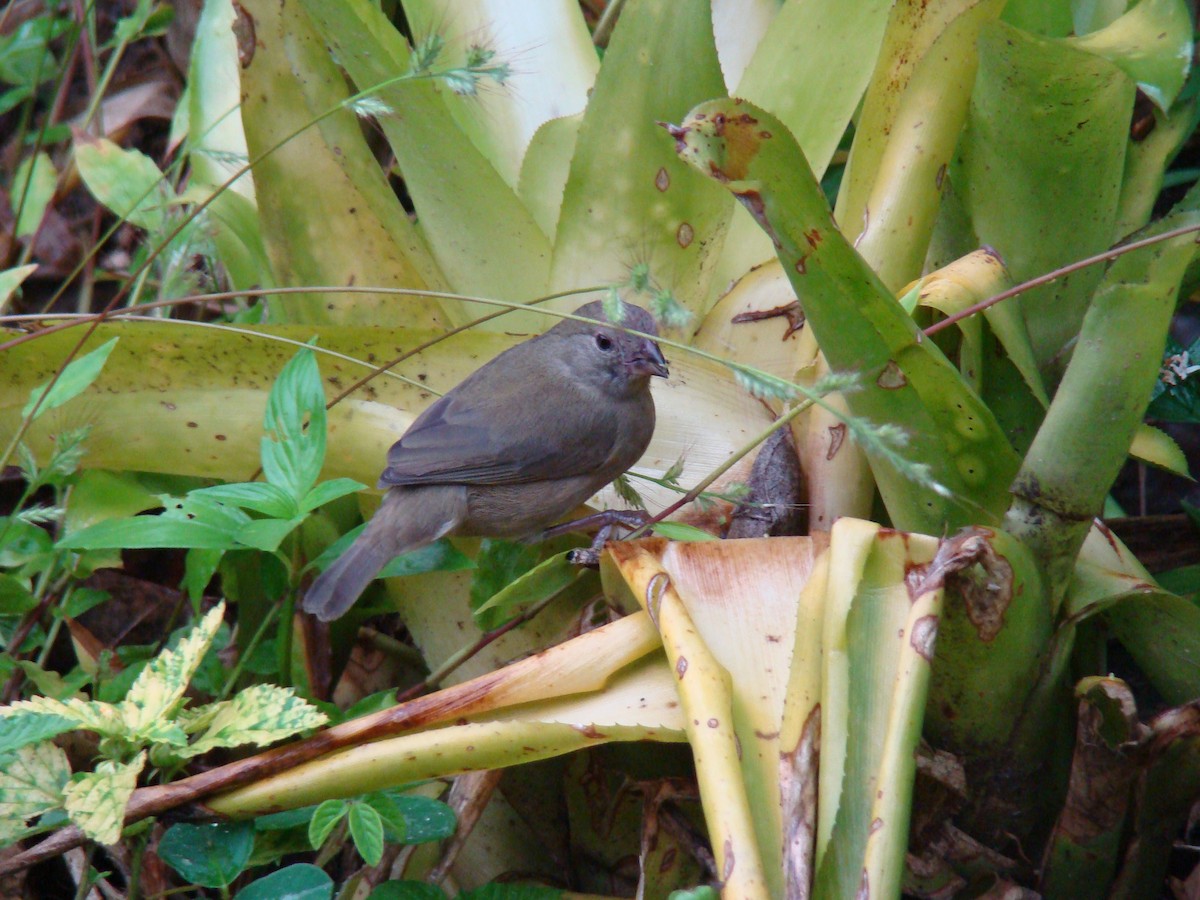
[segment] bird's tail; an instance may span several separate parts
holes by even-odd
[[[459,499],[454,488],[423,489],[418,502],[405,502],[411,495],[403,488],[394,488],[385,495],[382,505],[356,540],[313,582],[302,602],[302,609],[323,621],[330,621],[344,614],[385,566],[399,554],[420,548],[450,532],[461,518]],[[465,505],[465,491],[462,495],[461,503]]]
[[[323,621],[330,621],[343,615],[353,604],[389,561],[396,556],[386,535],[374,533],[369,526],[313,583],[302,600],[302,608]]]

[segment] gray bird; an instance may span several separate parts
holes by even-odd
[[[378,486],[388,489],[380,508],[351,546],[313,582],[301,607],[326,622],[343,615],[390,560],[450,534],[511,538],[528,536],[561,519],[638,460],[649,444],[655,426],[655,410],[649,387],[650,376],[668,376],[667,364],[656,342],[612,327],[599,301],[580,307],[575,314],[593,321],[563,320],[543,334],[510,348],[480,368],[425,410],[391,449]],[[658,334],[653,317],[641,307],[625,304],[623,326],[649,334]]]

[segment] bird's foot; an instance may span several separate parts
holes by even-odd
[[[594,568],[598,566],[600,555],[604,546],[612,537],[614,531],[619,528],[631,531],[645,526],[651,519],[649,513],[639,510],[608,510],[557,525],[543,531],[539,538],[543,540],[563,534],[594,527],[598,527],[590,548],[580,548],[570,551],[567,559],[575,564]]]

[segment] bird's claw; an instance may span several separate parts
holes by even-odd
[[[572,564],[582,567],[595,569],[599,568],[599,564],[602,548],[590,547],[588,548],[577,548],[568,552],[567,557],[567,561]]]
[[[591,568],[598,568],[600,556],[606,543],[612,538],[613,533],[618,527],[632,531],[645,526],[651,518],[647,512],[639,510],[608,510],[554,526],[542,532],[538,538],[545,540],[562,534],[599,526],[590,547],[574,549],[568,553],[567,560],[573,564]]]
[[[553,526],[542,531],[538,539],[545,540],[562,535],[594,527],[598,528],[597,539],[601,544],[608,540],[614,528],[618,526],[631,530],[643,527],[650,521],[650,514],[641,510],[607,510]]]

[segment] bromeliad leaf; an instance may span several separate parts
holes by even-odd
[[[328,721],[327,716],[315,707],[295,695],[292,690],[268,684],[257,684],[239,693],[234,698],[194,711],[195,719],[188,723],[188,730],[196,731],[204,727],[204,733],[179,754],[185,759],[218,747],[232,747],[250,743],[261,746],[324,724]]]
[[[64,789],[64,805],[72,821],[90,838],[104,844],[114,844],[120,839],[126,807],[136,785],[137,778],[145,764],[147,754],[143,750],[131,762],[124,764],[109,760],[99,763],[94,772],[77,774]]]
[[[833,371],[861,375],[861,387],[846,398],[853,418],[898,425],[910,436],[904,458],[928,469],[928,477],[914,478],[914,466],[898,467],[898,456],[866,447],[881,494],[896,528],[933,533],[983,521],[997,521],[1011,501],[1008,488],[1020,462],[995,416],[935,345],[925,339],[920,329],[833,221],[824,193],[790,132],[778,119],[746,102],[720,99],[693,108],[677,133],[676,149],[689,164],[733,193],[772,239],[785,272],[804,303],[805,316]],[[931,483],[943,487],[932,498],[927,488]]]

